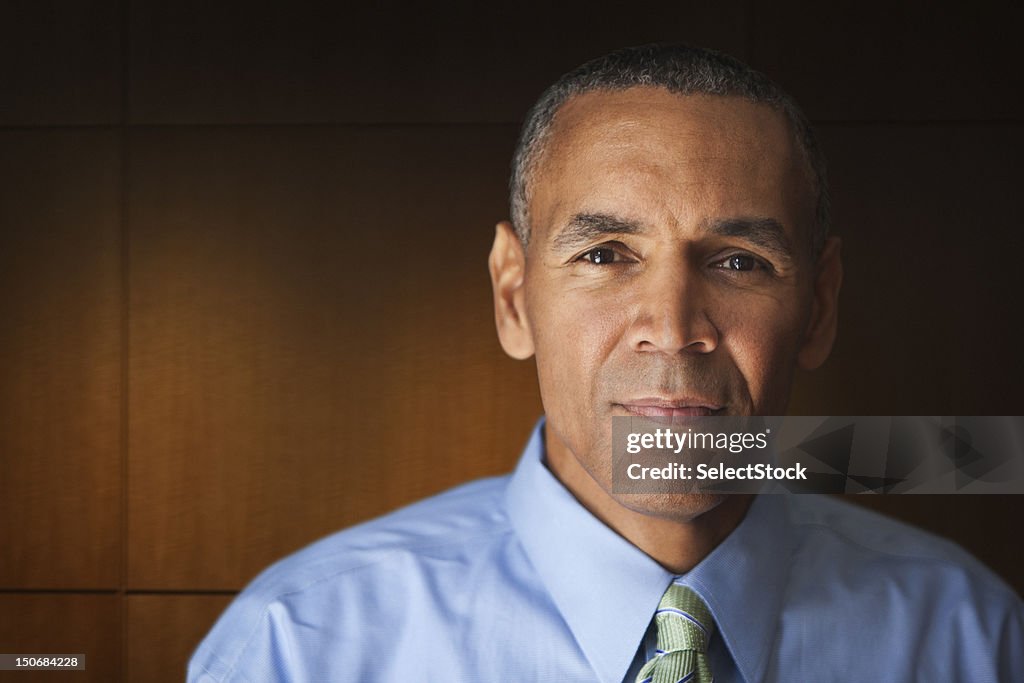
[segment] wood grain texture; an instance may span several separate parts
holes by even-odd
[[[121,286],[118,190],[118,142],[114,134],[98,131],[0,132],[0,298],[0,493],[0,588],[113,588],[118,585],[120,552],[120,450]]]
[[[669,40],[686,40],[723,49],[742,56],[744,45],[744,1],[712,2],[655,0],[639,9],[628,5],[569,2],[481,3],[464,1],[418,5],[410,3],[309,3],[275,6],[236,2],[210,4],[191,0],[171,4],[146,0],[132,4],[130,71],[131,121],[138,123],[399,122],[507,122],[520,120],[541,91],[564,72],[593,57],[626,45]]]
[[[194,595],[128,595],[126,599],[127,638],[125,644],[125,680],[152,683],[178,683],[184,679],[188,661],[192,653],[231,600],[232,596]]]
[[[510,470],[540,411],[532,363],[515,363],[503,355],[496,340],[486,259],[495,222],[505,215],[505,175],[514,135],[512,128],[411,128],[164,130],[140,132],[133,138],[132,207],[129,588],[236,589],[274,559],[325,534],[464,481]]]
[[[42,671],[0,672],[0,680],[30,683],[55,681],[61,683],[68,681],[106,683],[122,679],[120,664],[121,642],[120,602],[117,594],[22,594],[0,593],[0,652],[11,654],[86,654],[86,671]]]

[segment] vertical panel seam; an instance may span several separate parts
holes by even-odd
[[[120,545],[118,594],[120,625],[117,672],[117,680],[126,681],[128,649],[128,609],[126,592],[128,579],[128,492],[129,404],[130,377],[129,322],[130,307],[128,183],[129,141],[128,129],[129,103],[129,37],[130,33],[129,16],[130,0],[120,0],[120,96],[119,155],[120,171],[119,175],[120,195],[119,199],[120,265],[120,454]]]

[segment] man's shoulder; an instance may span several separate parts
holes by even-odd
[[[258,576],[245,590],[255,592],[287,592],[301,589],[303,585],[336,575],[359,570],[397,554],[415,555],[427,552],[461,552],[484,537],[505,534],[509,529],[503,502],[508,476],[473,481],[410,504],[381,516],[334,533],[311,544],[274,564]]]
[[[505,511],[504,498],[508,477],[496,477],[470,482],[331,535],[317,541],[268,567],[236,597],[195,653],[190,664],[189,680],[212,681],[246,679],[235,667],[241,658],[259,657],[269,648],[253,644],[271,638],[282,622],[300,622],[322,633],[331,633],[331,621],[339,622],[344,612],[354,614],[401,604],[401,593],[419,582],[459,580],[455,575],[476,564],[485,563],[507,543],[511,530]]]
[[[918,586],[921,592],[940,591],[973,597],[977,604],[992,602],[1005,605],[1019,603],[1019,597],[1005,582],[980,561],[952,541],[858,505],[830,496],[792,496],[789,502],[789,518],[797,531],[798,545],[795,570],[804,568],[820,577],[838,577],[855,584],[862,581],[876,585],[909,583]]]
[[[985,568],[967,552],[950,540],[833,495],[790,496],[789,518],[803,537],[829,538],[850,548],[851,552],[861,552],[897,558],[918,559],[969,565],[973,568]]]
[[[1024,634],[1024,605],[1013,589],[984,565],[953,542],[862,507],[828,496],[792,496],[788,502],[789,517],[797,539],[789,569],[789,580],[779,624],[781,641],[788,646],[778,654],[778,664],[801,680],[827,680],[837,672],[864,667],[863,652],[873,652],[892,680],[965,680],[970,669],[970,680],[1009,680],[1006,671],[1017,671],[1024,665],[1019,645]]]

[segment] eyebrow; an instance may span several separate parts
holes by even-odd
[[[793,255],[791,245],[782,224],[774,218],[760,217],[738,217],[711,221],[706,227],[709,233],[721,236],[741,238],[772,253],[781,258],[792,259]]]
[[[777,257],[790,260],[794,257],[790,241],[783,226],[778,220],[768,217],[733,217],[712,220],[703,226],[707,233],[719,236],[739,238],[770,252]],[[636,234],[644,232],[644,227],[638,222],[609,214],[584,212],[575,214],[552,239],[552,247],[558,251],[575,249],[611,235]]]
[[[603,213],[578,213],[573,216],[553,239],[551,243],[554,249],[560,251],[573,249],[610,235],[635,234],[642,232],[644,228],[637,222]]]

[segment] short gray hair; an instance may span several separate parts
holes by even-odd
[[[625,48],[587,62],[564,75],[544,92],[528,113],[514,154],[510,184],[510,208],[512,221],[519,239],[526,246],[530,237],[528,203],[534,171],[547,146],[556,111],[572,97],[595,91],[615,91],[641,86],[659,87],[680,95],[701,95],[738,96],[757,103],[767,104],[785,115],[807,164],[815,195],[815,217],[811,238],[811,253],[816,259],[829,231],[830,209],[825,160],[809,122],[797,105],[781,88],[765,76],[732,57],[713,50],[675,43],[664,43]]]

